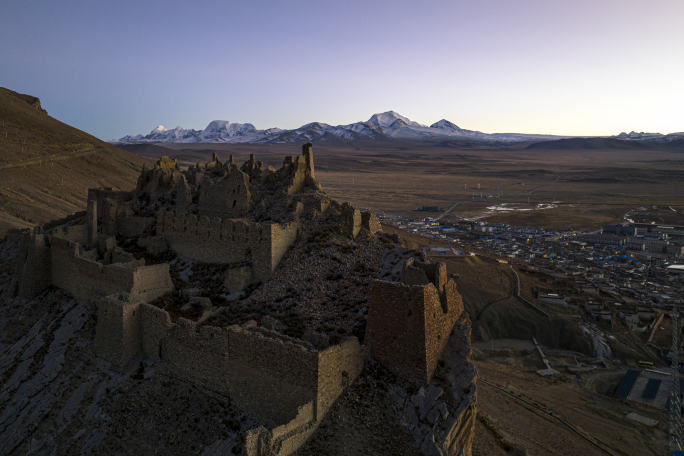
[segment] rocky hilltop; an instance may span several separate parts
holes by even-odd
[[[85,211],[11,235],[0,246],[0,320],[2,352],[0,356],[0,454],[141,453],[272,456],[326,454],[471,455],[477,407],[477,369],[470,361],[470,321],[453,278],[448,275],[445,263],[428,261],[422,252],[407,249],[396,235],[385,234],[374,214],[331,199],[316,180],[312,145],[304,144],[301,156],[286,156],[280,169],[265,167],[254,155],[241,165],[216,158],[184,169],[167,156],[141,171],[134,191],[91,187]]]

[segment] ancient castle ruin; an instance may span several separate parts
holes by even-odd
[[[340,204],[325,195],[315,177],[312,145],[305,144],[301,156],[286,157],[280,169],[267,168],[253,156],[241,166],[214,156],[211,162],[181,169],[177,161],[164,156],[152,169],[143,169],[133,192],[116,191],[109,188],[89,189],[87,211],[23,233],[10,293],[19,298],[30,298],[53,286],[97,307],[97,327],[93,352],[119,371],[128,371],[145,359],[154,363],[156,371],[185,380],[226,397],[238,407],[265,424],[246,433],[241,451],[246,455],[290,455],[307,442],[345,390],[354,383],[371,357],[418,390],[415,394],[397,384],[390,387],[397,418],[419,450],[428,455],[470,455],[477,406],[475,386],[477,371],[470,361],[469,323],[454,281],[448,278],[445,263],[427,263],[420,253],[401,249],[399,239],[384,235],[373,212],[361,212],[349,203]]]
[[[445,263],[428,264],[410,259],[404,263],[401,283],[375,280],[371,292],[371,302],[366,337],[372,348],[372,356],[397,374],[419,383],[430,383],[438,361],[442,354],[456,322],[463,313],[463,303],[453,280],[447,278],[447,272]]]

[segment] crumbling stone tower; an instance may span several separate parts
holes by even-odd
[[[370,342],[372,356],[395,374],[402,376],[409,380],[423,384],[431,382],[437,364],[455,324],[463,312],[463,303],[454,281],[447,279],[446,263],[429,264],[411,259],[404,264],[401,283],[378,280],[373,281],[366,334],[366,340]]]

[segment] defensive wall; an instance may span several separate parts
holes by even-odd
[[[266,422],[272,428],[255,430],[248,439],[250,448],[262,448],[253,455],[286,455],[297,449],[313,432],[335,401],[358,376],[369,353],[355,337],[318,352],[311,344],[253,324],[225,327],[202,326],[182,318],[173,324],[166,311],[133,298],[128,293],[118,293],[98,301],[98,320],[95,344],[96,354],[121,369],[129,368],[143,355],[154,361],[159,371],[174,375],[230,397],[232,401],[242,409]]]
[[[88,225],[75,225],[73,226],[69,226],[62,228],[55,228],[50,232],[50,236],[64,239],[80,244],[84,245],[88,243]]]
[[[233,164],[226,164],[224,176],[218,179],[207,176],[203,176],[198,203],[198,209],[200,214],[205,216],[227,218],[237,218],[245,216],[251,209],[252,200],[250,190],[250,183],[249,176]]]
[[[132,192],[114,190],[110,187],[105,187],[103,188],[89,188],[88,191],[87,201],[96,201],[97,213],[97,219],[102,222],[103,218],[103,209],[106,205],[104,203],[106,199],[110,199],[116,201],[117,205],[121,205],[126,202],[130,201],[132,198]]]
[[[101,220],[102,224],[102,233],[108,235],[121,235],[127,238],[137,237],[150,230],[156,222],[156,218],[135,216],[134,211],[127,205],[119,203],[119,199],[102,197],[95,200],[88,200],[88,225],[95,233],[97,230],[96,220]],[[94,212],[97,212],[98,216],[96,219]]]
[[[421,383],[429,383],[455,323],[463,313],[463,303],[453,280],[447,280],[445,263],[429,264],[407,260],[402,273],[402,283],[375,280],[372,285],[366,336],[370,343],[373,357],[396,374]]]
[[[105,251],[105,256],[111,264],[104,264],[97,261],[97,250],[86,250],[79,244],[68,238],[85,236],[87,227],[83,224],[79,230],[72,230],[73,226],[57,235],[46,235],[24,232],[16,267],[10,288],[12,294],[25,298],[33,297],[51,285],[55,285],[79,299],[94,301],[122,291],[129,293],[132,299],[151,300],[170,292],[174,289],[170,276],[168,263],[143,267],[143,262],[134,260],[129,254],[116,250]]]
[[[86,211],[80,211],[60,219],[53,220],[45,223],[34,228],[34,232],[39,233],[46,231],[73,221],[78,219],[86,215]]]
[[[286,225],[278,224],[260,224],[241,219],[225,219],[200,216],[159,212],[157,216],[157,236],[165,237],[170,247],[180,255],[200,262],[224,264],[238,263],[251,260],[253,271],[254,281],[265,281],[272,273],[297,237],[298,225],[294,222]]]

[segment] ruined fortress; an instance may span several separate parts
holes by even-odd
[[[226,309],[185,285],[168,257],[219,268],[224,294],[243,296],[282,273],[287,255],[307,255],[307,246],[327,228],[333,237],[350,242],[362,239],[380,249],[381,226],[373,214],[329,199],[315,178],[312,145],[305,144],[301,156],[285,158],[281,169],[266,168],[252,156],[239,168],[232,159],[222,164],[215,155],[211,162],[181,169],[177,161],[164,157],[151,169],[143,169],[133,192],[114,191],[110,188],[90,189],[86,211],[23,233],[10,293],[19,298],[32,298],[53,285],[98,308],[94,353],[120,371],[128,371],[144,358],[153,361],[158,372],[175,376],[227,397],[237,406],[266,424],[246,432],[242,455],[290,455],[302,446],[314,433],[337,400],[360,374],[369,357],[420,389],[414,396],[398,387],[394,390],[398,419],[423,453],[433,455],[470,455],[477,407],[475,367],[470,362],[469,324],[455,282],[448,278],[445,263],[431,264],[416,258],[396,258],[397,275],[380,274],[371,281],[364,338],[344,337],[321,345],[310,327],[303,338],[282,333],[282,323],[271,316],[221,325],[214,318]],[[184,296],[184,308],[201,308],[198,318],[179,317],[158,304],[170,295]],[[433,385],[440,363],[442,368],[441,388]]]

